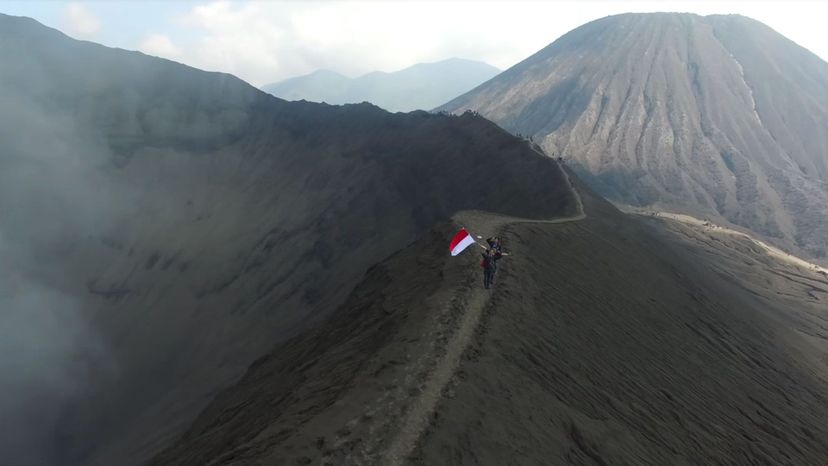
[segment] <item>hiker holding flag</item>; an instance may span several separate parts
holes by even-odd
[[[482,254],[483,258],[481,265],[484,270],[484,288],[489,290],[493,283],[497,267],[496,262],[502,257],[502,253],[493,248],[489,248]]]
[[[450,251],[452,256],[456,256],[472,244],[477,244],[486,251],[482,255],[483,259],[480,263],[484,270],[484,288],[489,290],[493,283],[496,271],[496,263],[502,256],[509,255],[501,251],[499,237],[496,245],[488,248],[476,242],[472,236],[463,228],[455,236],[450,244]]]

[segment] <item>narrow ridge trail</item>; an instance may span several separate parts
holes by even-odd
[[[477,328],[483,311],[488,303],[491,292],[478,287],[471,290],[466,300],[466,308],[458,328],[453,334],[446,347],[445,353],[440,359],[420,392],[401,421],[399,430],[382,456],[380,464],[395,465],[402,465],[429,424],[431,416],[443,396],[443,392],[457,370],[462,356],[468,347]],[[454,221],[472,231],[494,231],[499,232],[508,225],[522,223],[559,224],[581,221],[587,217],[583,203],[568,174],[560,167],[565,174],[565,178],[576,201],[577,213],[571,216],[548,219],[533,219],[504,216],[478,211],[468,211],[460,212],[454,216]]]

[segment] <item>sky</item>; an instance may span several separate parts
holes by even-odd
[[[757,19],[828,61],[828,28],[824,27],[828,12],[828,1],[603,1],[441,1],[437,2],[399,1],[158,1],[118,0],[69,2],[42,0],[15,1],[0,0],[0,13],[31,17],[72,37],[167,58],[202,69],[232,73],[257,87],[324,68],[354,77],[372,71],[395,71],[417,63],[432,62],[454,57],[484,61],[505,70],[580,25],[605,16],[627,12],[680,11],[706,15],[736,13]]]

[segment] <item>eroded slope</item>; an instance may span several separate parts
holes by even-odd
[[[653,205],[727,220],[792,250],[825,260],[828,241],[828,151],[828,64],[759,22],[738,15],[704,17],[688,14],[623,14],[597,20],[578,28],[479,87],[439,108],[453,113],[474,110],[511,131],[533,137],[550,155],[561,156],[597,191],[610,199],[638,206]]]
[[[572,201],[554,164],[491,123],[479,117],[452,118],[422,113],[392,115],[371,105],[332,106],[280,101],[229,75],[204,72],[169,61],[74,40],[30,20],[0,15],[0,259],[0,292],[6,396],[0,404],[0,415],[19,427],[0,441],[0,462],[14,464],[124,464],[141,461],[184,429],[218,390],[237,379],[250,363],[280,342],[321,320],[346,298],[365,270],[461,209],[476,208],[526,215],[566,211]]]

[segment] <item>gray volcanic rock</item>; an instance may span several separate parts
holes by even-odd
[[[573,203],[553,163],[489,121],[476,116],[450,117],[420,112],[393,115],[369,104],[338,106],[278,100],[227,74],[205,72],[165,60],[70,39],[31,20],[0,15],[0,358],[3,371],[0,417],[11,426],[0,439],[0,464],[129,464],[142,461],[186,427],[218,390],[236,380],[252,361],[280,342],[322,320],[344,300],[369,267],[408,244],[459,209],[485,209],[518,215],[553,214]]]
[[[549,464],[609,465],[636,464],[676,465],[821,464],[828,455],[828,384],[828,335],[825,325],[828,278],[812,271],[775,260],[744,238],[653,221],[654,226],[616,212],[604,201],[585,194],[586,220],[563,225],[514,225],[505,238],[513,254],[499,269],[500,282],[486,309],[483,322],[458,372],[458,382],[444,399],[405,465],[452,464],[456,465]]]
[[[511,254],[501,260],[493,291],[483,291],[477,253],[451,257],[438,251],[457,226],[441,224],[407,248],[374,266],[327,322],[284,343],[254,363],[239,383],[218,394],[183,436],[149,463],[155,465],[252,464],[423,465],[808,464],[821,464],[828,455],[828,330],[825,325],[828,278],[811,270],[776,260],[746,238],[621,214],[607,202],[579,186],[587,217],[566,224],[518,223],[503,229],[505,246]],[[388,455],[398,437],[407,437],[411,412],[427,416],[408,453]],[[445,387],[435,392],[427,389],[452,351],[460,363]],[[456,346],[468,317],[476,309],[482,313],[466,346]],[[429,393],[437,397],[433,412],[421,412]]]
[[[396,72],[374,72],[355,78],[349,78],[330,70],[319,70],[310,74],[293,78],[264,86],[263,90],[276,96],[288,100],[305,100],[338,104],[369,102],[391,111],[427,110],[471,89],[498,74],[500,70],[483,62],[454,58],[437,62],[417,64]]]
[[[740,16],[700,16],[689,14],[624,14],[600,19],[573,30],[545,48],[472,91],[437,109],[455,112],[474,110],[513,132],[533,137],[550,155],[561,156],[596,190],[614,200],[638,206],[655,205],[700,215],[720,216],[737,225],[747,228],[788,249],[826,260],[828,252],[828,64],[759,22]]]

